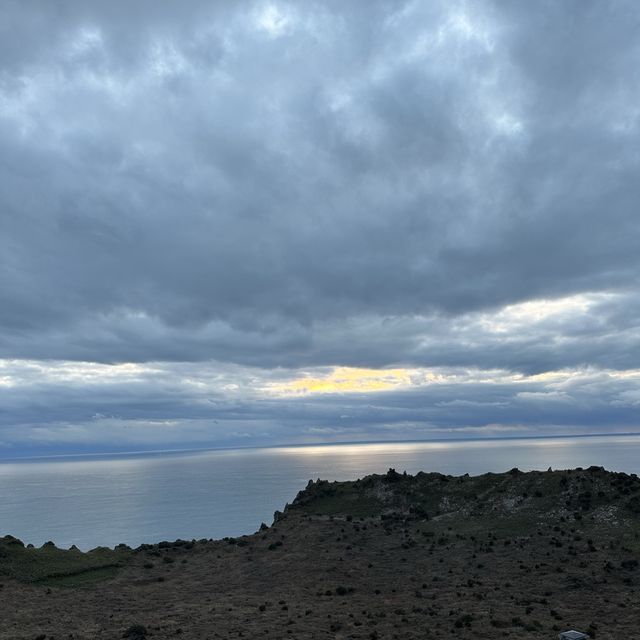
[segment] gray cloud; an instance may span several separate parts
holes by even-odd
[[[392,3],[285,2],[91,3],[5,2],[0,30],[0,358],[108,362],[206,362],[264,369],[347,365],[494,368],[530,374],[569,368],[632,369],[638,365],[639,167],[637,7],[632,3]],[[142,418],[166,417],[177,400],[171,393],[146,403],[145,393],[119,400]],[[513,306],[540,299],[579,300],[562,311],[514,318]],[[58,421],[81,419],[74,408],[85,400],[79,398],[59,409]],[[40,408],[23,406],[21,422],[37,421]],[[572,404],[576,423],[588,419]],[[494,316],[504,319],[498,330],[490,324]],[[321,429],[336,428],[334,414]],[[206,419],[196,411],[180,419]]]
[[[548,375],[523,377],[504,371],[485,371],[454,368],[411,372],[412,382],[380,392],[336,391],[320,394],[283,392],[281,385],[300,375],[294,371],[267,372],[263,370],[211,364],[160,364],[118,367],[67,363],[52,364],[26,363],[5,368],[13,372],[0,383],[0,441],[5,455],[80,450],[130,450],[138,448],[257,445],[327,441],[411,439],[466,437],[544,435],[636,430],[640,373],[626,374],[593,369],[565,371]],[[315,373],[322,379],[329,373],[322,370]]]

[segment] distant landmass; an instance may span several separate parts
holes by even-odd
[[[88,551],[57,549],[52,542],[35,549],[8,535],[0,539],[0,638],[15,640],[93,640],[97,638],[162,639],[265,638],[442,639],[557,638],[559,633],[574,628],[594,638],[636,638],[640,632],[640,481],[637,476],[592,467],[564,471],[491,473],[473,477],[433,473],[372,475],[350,482],[313,481],[254,535],[218,540],[183,540]]]

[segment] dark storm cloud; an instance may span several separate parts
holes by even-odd
[[[631,2],[355,2],[67,2],[4,2],[0,11],[0,360],[193,363],[226,371],[234,365],[259,367],[265,377],[275,367],[362,366],[456,367],[535,374],[559,370],[624,370],[638,368],[640,242],[639,117],[640,10]],[[212,405],[193,403],[192,393],[146,376],[146,386],[100,391],[99,420],[207,420]],[[42,425],[43,406],[50,408],[52,424],[84,424],[92,403],[81,385],[63,394],[55,385],[37,390],[15,373],[23,366],[13,362],[2,414],[5,425]],[[304,409],[290,423],[346,433],[343,402],[333,402],[237,400],[218,389],[217,402],[237,407],[245,425]],[[565,416],[547,394],[549,424],[591,424],[576,401]],[[450,405],[432,423],[473,426],[471,405]],[[400,399],[424,416],[446,398],[406,392]],[[517,400],[507,422],[534,424],[538,409]],[[627,423],[606,387],[597,387],[615,424]],[[358,429],[379,420],[362,404]],[[489,425],[501,411],[493,405],[479,422]],[[477,389],[465,385],[466,401],[477,403]],[[253,375],[243,368],[241,387]],[[403,422],[396,410],[389,425]]]
[[[313,345],[327,342],[329,327],[336,327],[334,353],[340,353],[340,323],[427,315],[432,325],[445,324],[461,314],[523,300],[592,291],[635,289],[638,274],[637,157],[637,9],[623,3],[579,3],[575,5],[375,3],[362,21],[362,6],[337,4],[189,3],[187,9],[153,3],[15,3],[4,4],[1,62],[1,350],[4,357],[59,357],[108,361],[209,358],[263,364],[328,361]],[[379,363],[442,358],[415,350],[410,338],[397,337],[389,352],[370,356]],[[567,364],[581,359],[569,350]]]

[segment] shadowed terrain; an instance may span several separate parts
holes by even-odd
[[[527,639],[556,638],[559,630],[578,628],[597,638],[635,638],[640,617],[640,479],[594,467],[584,470],[491,474],[455,477],[434,473],[373,475],[351,482],[312,481],[273,521],[253,535],[221,540],[180,541],[143,545],[137,549],[58,550],[50,543],[39,549],[28,548],[10,535],[0,540],[0,639],[90,640],[96,638],[341,638],[512,638]]]

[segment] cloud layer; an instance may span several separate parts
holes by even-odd
[[[168,440],[228,441],[233,433],[250,433],[250,442],[295,439],[313,426],[341,437],[369,437],[409,423],[449,429],[496,424],[548,425],[631,425],[619,399],[638,397],[635,370],[639,363],[640,185],[637,8],[634,3],[581,2],[552,5],[494,2],[253,2],[123,3],[26,3],[6,1],[0,31],[0,356],[6,377],[0,439],[9,444],[29,438],[64,440],[62,425],[77,431],[77,442],[122,439],[116,417],[87,420],[87,412],[149,422],[149,441],[165,442],[165,424],[192,424],[198,437],[179,427]],[[453,385],[457,406],[445,386],[394,389],[362,400],[357,420],[345,426],[352,401],[330,394],[317,399],[264,396],[251,385],[323,374],[342,366],[467,372]],[[67,388],[37,376],[32,367],[85,369],[93,363],[143,368],[144,386],[103,382],[97,386],[80,378]],[[475,387],[469,380],[480,371],[527,377],[536,401],[523,402],[508,382],[509,412],[489,400],[504,389],[498,380]],[[535,375],[561,371],[574,391],[595,378],[597,396],[563,405]],[[222,424],[228,402],[247,424],[291,425],[276,437]],[[211,395],[206,401],[178,381],[184,367],[193,367]],[[206,387],[207,379],[232,372],[243,394]],[[387,421],[386,402],[397,411]]]

